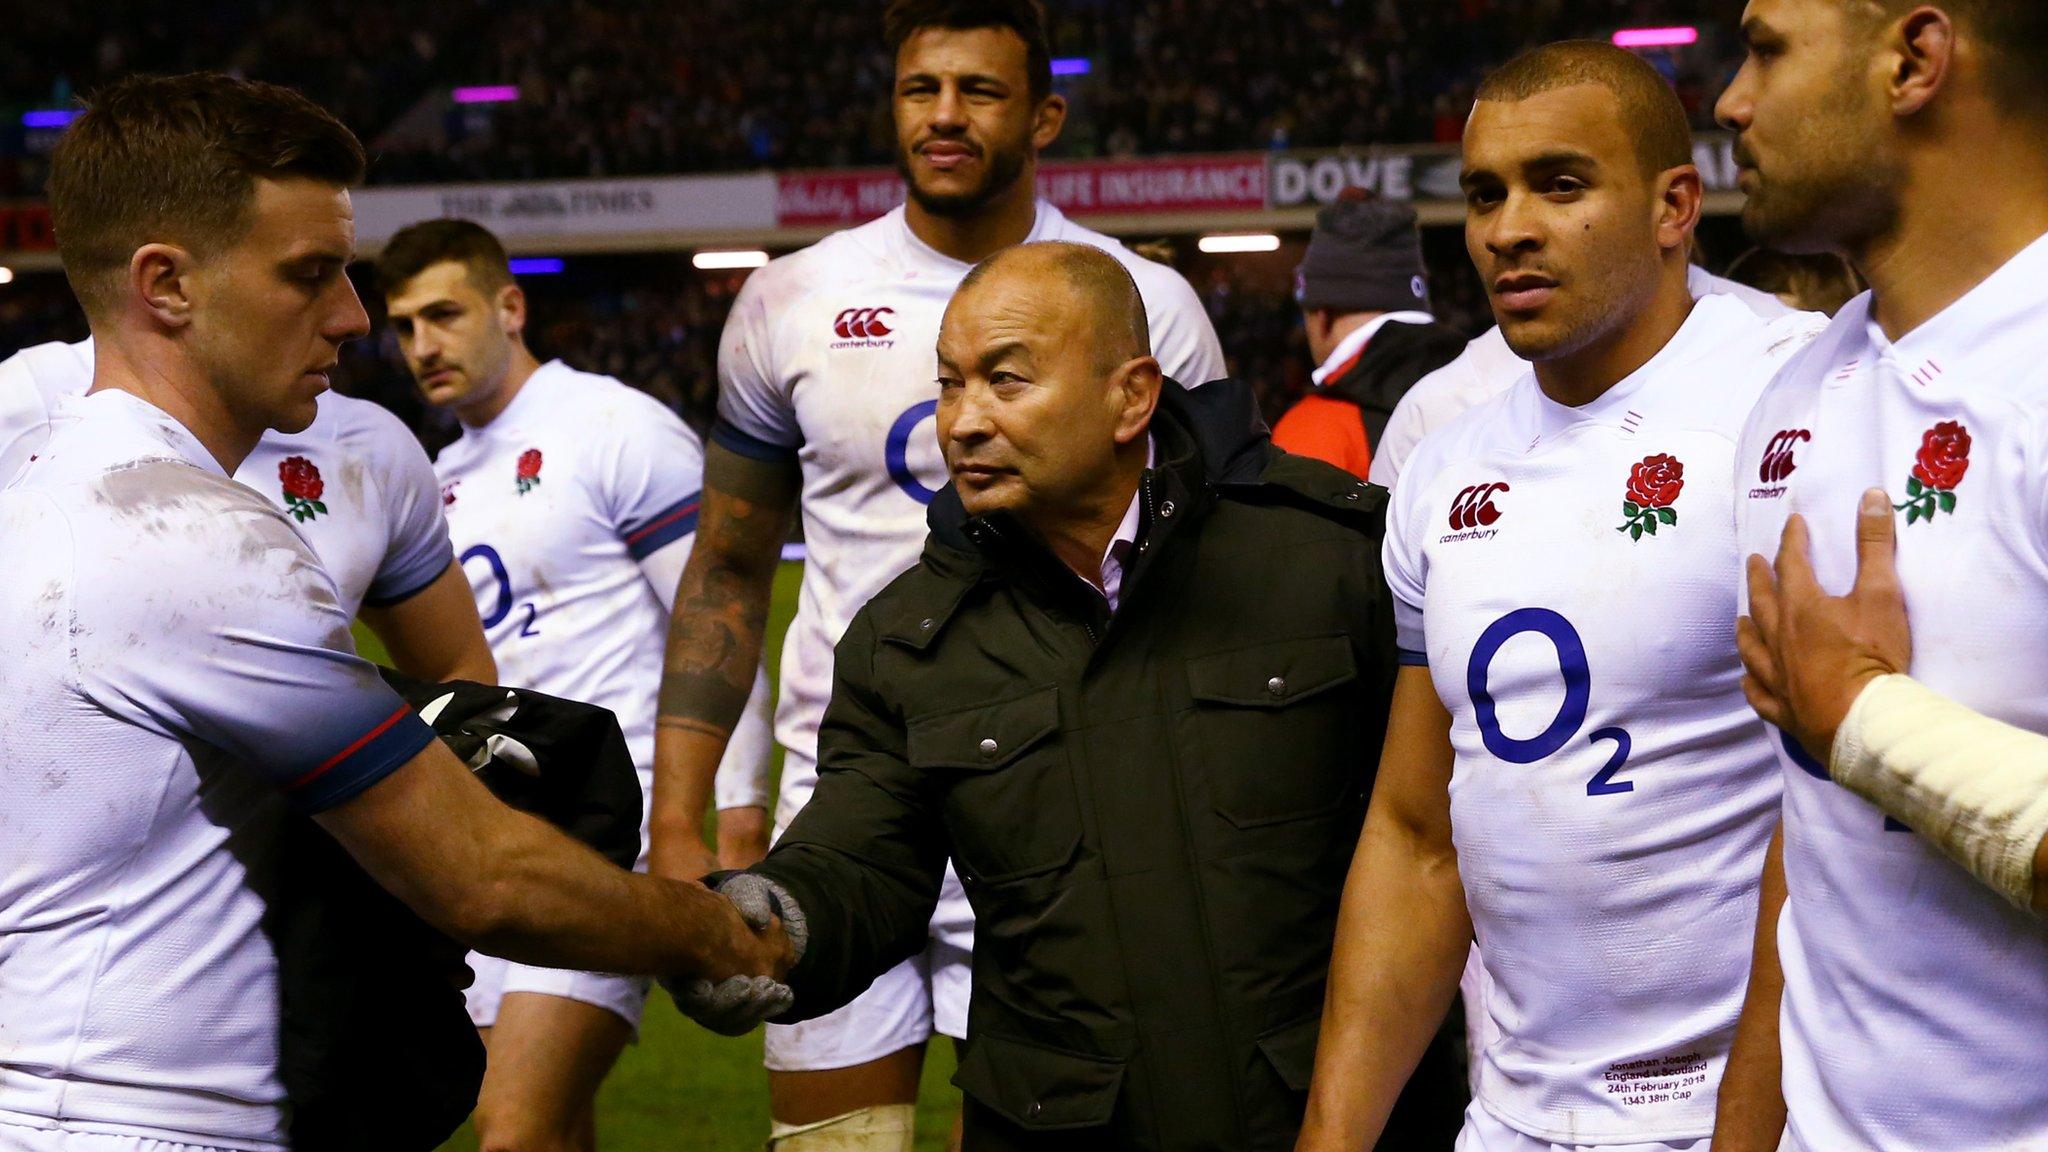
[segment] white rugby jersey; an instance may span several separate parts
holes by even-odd
[[[393,415],[373,403],[329,392],[319,397],[315,421],[299,433],[267,432],[233,478],[255,489],[289,515],[336,582],[344,610],[353,617],[363,604],[380,607],[402,602],[431,584],[453,560],[432,466],[412,433]],[[94,367],[93,344],[90,340],[74,344],[52,343],[25,349],[0,364],[0,486],[13,477],[41,450],[51,433],[51,409],[60,396],[83,396],[90,387]]]
[[[2048,238],[2041,239],[1934,319],[1894,343],[1871,320],[1868,294],[1844,307],[1829,331],[1780,375],[1749,418],[1736,465],[1742,550],[1775,557],[1784,519],[1796,510],[1811,526],[1815,572],[1823,587],[1841,593],[1855,580],[1855,511],[1862,491],[1883,487],[1897,507],[1898,565],[1913,629],[1912,675],[1933,689],[2004,722],[2048,734]],[[1828,778],[1825,768],[1774,739],[1784,771],[1786,904],[1777,935],[1785,982],[1780,1038],[1791,1133],[1806,1152],[2048,1149],[2048,925],[2008,904],[1931,846]]]
[[[656,702],[669,614],[639,561],[695,532],[702,474],[702,444],[680,419],[656,400],[610,377],[584,373],[552,360],[535,371],[504,411],[486,427],[469,427],[436,460],[451,534],[474,594],[501,682],[608,708],[618,717],[645,791],[651,789]]]
[[[57,429],[35,463],[0,499],[7,572],[0,582],[0,948],[0,1120],[256,1151],[285,1147],[279,1063],[276,953],[261,926],[282,801],[316,812],[350,799],[422,751],[434,735],[352,650],[348,617],[326,572],[280,511],[228,477],[192,435],[164,413],[124,391],[58,400]]]
[[[1471,341],[1462,355],[1421,379],[1401,398],[1372,450],[1369,480],[1390,489],[1425,435],[1449,422],[1468,408],[1502,392],[1529,370],[1529,364],[1515,355],[1497,326]],[[1688,286],[1694,296],[1725,295],[1739,299],[1761,318],[1775,319],[1793,311],[1773,296],[1750,287],[1712,275],[1695,265],[1688,269]]]
[[[801,509],[808,551],[797,614],[785,640],[775,734],[786,750],[777,820],[784,825],[807,800],[815,783],[816,733],[831,692],[834,648],[856,612],[891,580],[917,563],[927,532],[925,508],[948,478],[933,425],[937,404],[935,344],[944,309],[970,266],[941,254],[914,236],[901,209],[772,262],[749,276],[724,329],[719,358],[719,423],[712,438],[742,456],[800,461],[803,474]],[[1191,387],[1222,377],[1227,369],[1213,329],[1194,291],[1176,271],[1130,252],[1114,239],[1078,226],[1041,199],[1029,241],[1059,240],[1091,244],[1112,254],[1130,271],[1145,301],[1154,351],[1166,375]]]
[[[1704,296],[1667,347],[1596,401],[1575,410],[1548,399],[1532,374],[1425,439],[1392,499],[1385,552],[1404,661],[1426,663],[1453,722],[1452,827],[1487,984],[1486,1009],[1498,1036],[1478,1058],[1477,1099],[1499,1120],[1535,1138],[1578,1144],[1687,1140],[1710,1134],[1719,1079],[1745,988],[1763,854],[1777,820],[1779,784],[1764,728],[1742,696],[1733,633],[1737,571],[1731,480],[1736,437],[1750,406],[1776,368],[1819,329],[1822,318],[1803,313],[1768,322],[1728,296]]]

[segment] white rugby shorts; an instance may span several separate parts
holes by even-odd
[[[766,1025],[764,1065],[771,1071],[816,1071],[855,1066],[928,1041],[936,1033],[963,1040],[966,1032],[973,930],[972,912],[956,874],[949,864],[925,951],[884,972],[864,993],[833,1013],[794,1025]]]

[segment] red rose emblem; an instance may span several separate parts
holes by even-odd
[[[1683,488],[1684,469],[1682,463],[1668,454],[1657,454],[1633,466],[1628,486],[1627,500],[1640,506],[1653,509],[1670,507],[1679,496]]]
[[[1908,525],[1923,519],[1932,522],[1937,512],[1953,514],[1957,501],[1954,489],[1960,484],[1968,469],[1972,440],[1964,426],[1955,421],[1944,421],[1925,432],[1906,486],[1907,499],[1893,507],[1906,512]]]
[[[282,461],[279,467],[280,480],[285,494],[303,500],[317,500],[324,494],[324,483],[316,465],[301,456],[291,456]]]
[[[523,495],[540,482],[540,473],[543,462],[542,453],[537,449],[530,448],[524,451],[517,460],[516,473],[516,480],[519,493]]]
[[[1953,491],[1967,472],[1972,441],[1966,429],[1958,422],[1945,420],[1925,433],[1913,469],[1913,475],[1924,488],[1940,491]]]
[[[303,456],[290,456],[279,464],[279,478],[288,511],[299,522],[309,521],[328,510],[320,498],[324,492],[324,482],[316,466]]]
[[[1684,470],[1682,462],[1667,453],[1648,457],[1633,466],[1627,486],[1623,508],[1625,520],[1616,530],[1630,534],[1632,540],[1657,533],[1659,525],[1676,526],[1677,514],[1673,506],[1684,488]]]

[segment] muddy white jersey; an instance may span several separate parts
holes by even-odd
[[[1775,556],[1784,519],[1795,511],[1810,523],[1815,571],[1823,587],[1840,594],[1854,582],[1856,509],[1862,491],[1882,487],[1897,509],[1898,566],[1913,630],[1912,675],[1927,686],[2001,721],[2048,734],[2048,238],[2043,238],[1938,316],[1893,342],[1872,321],[1868,294],[1845,307],[1824,336],[1780,374],[1749,420],[1737,460],[1743,550]],[[2048,1149],[2048,924],[2015,909],[1932,846],[1830,780],[1823,766],[1775,739],[1785,781],[1785,867],[1788,895],[1776,939],[1786,982],[1780,1023],[1785,1091],[1795,1145],[1810,1152],[1849,1148],[1883,1151]]]
[[[702,444],[679,417],[651,397],[609,377],[577,371],[554,360],[535,370],[503,413],[484,427],[468,429],[435,460],[451,531],[503,683],[609,708],[619,720],[645,789],[651,787],[655,708],[668,620],[667,597],[655,588],[640,561],[695,533],[702,472]]]
[[[352,649],[348,620],[330,579],[283,513],[227,476],[192,434],[161,411],[125,391],[56,399],[55,430],[36,463],[0,496],[0,541],[6,541],[0,592],[0,978],[0,1122],[223,1148],[281,1151],[286,1145],[284,1092],[279,1075],[278,959],[263,924],[284,803],[315,813],[348,801],[421,752],[434,735]]]
[[[1391,489],[1424,436],[1449,422],[1465,410],[1504,391],[1530,369],[1528,363],[1515,355],[1498,326],[1471,341],[1462,355],[1418,381],[1399,401],[1373,449],[1369,480]],[[1727,295],[1739,300],[1760,317],[1773,320],[1793,311],[1775,297],[1692,266],[1688,271],[1688,285],[1694,296]]]
[[[1463,882],[1490,988],[1485,1007],[1498,1037],[1478,1056],[1477,1099],[1490,1114],[1531,1137],[1576,1144],[1687,1140],[1711,1133],[1717,1087],[1745,987],[1762,858],[1776,820],[1780,786],[1764,728],[1742,696],[1733,635],[1737,570],[1731,477],[1736,439],[1750,405],[1780,365],[1819,330],[1823,318],[1803,313],[1765,321],[1736,299],[1703,296],[1675,337],[1648,363],[1592,403],[1572,409],[1547,398],[1532,373],[1425,439],[1393,496],[1385,554],[1404,662],[1425,663],[1453,722],[1452,824]]]
[[[726,324],[719,354],[719,421],[712,438],[731,450],[758,459],[798,461],[803,473],[801,508],[807,556],[796,617],[784,642],[776,734],[786,751],[778,820],[785,823],[808,798],[815,783],[816,733],[831,692],[833,649],[855,613],[894,577],[916,564],[927,532],[925,508],[947,478],[933,425],[937,402],[935,346],[942,313],[969,266],[938,253],[910,232],[901,206],[885,216],[772,262],[749,277]],[[1191,387],[1225,375],[1224,361],[1214,332],[1195,292],[1177,272],[1134,254],[1113,239],[1080,227],[1042,200],[1029,241],[1061,240],[1091,244],[1112,254],[1130,271],[1145,301],[1155,353],[1166,375]]]
[[[233,477],[262,494],[291,518],[336,582],[344,610],[352,617],[364,603],[377,608],[405,601],[434,581],[454,560],[432,467],[415,437],[396,416],[373,403],[329,392],[319,397],[315,421],[300,433],[267,432]],[[22,350],[0,364],[0,486],[22,471],[50,437],[53,408],[60,397],[86,395],[94,370],[93,343],[89,340],[74,344],[51,343]]]

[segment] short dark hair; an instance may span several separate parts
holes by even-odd
[[[376,260],[376,282],[380,292],[388,298],[429,267],[449,260],[463,264],[476,286],[490,292],[514,282],[505,248],[496,236],[481,225],[467,219],[439,218],[411,224],[393,235]]]
[[[1947,12],[1984,50],[1988,85],[1995,100],[2006,111],[2028,119],[2048,122],[2048,85],[2041,79],[2048,70],[2048,3],[2037,0],[1884,0],[1879,1],[1886,18],[1897,18],[1924,1]]]
[[[127,77],[96,90],[55,147],[48,182],[49,205],[63,266],[76,296],[89,315],[113,298],[114,284],[140,246],[172,241],[199,253],[231,245],[247,233],[258,178],[306,177],[347,188],[363,179],[367,158],[356,136],[326,110],[289,88],[215,73]]]
[[[1607,89],[1615,95],[1624,127],[1633,139],[1645,176],[1693,163],[1691,128],[1683,105],[1669,83],[1653,66],[1632,52],[1602,41],[1570,40],[1543,45],[1518,56],[1484,79],[1475,96],[1478,101],[1515,102],[1562,88],[1591,83]]]
[[[1025,45],[1029,92],[1035,105],[1050,95],[1052,86],[1051,57],[1043,7],[1039,0],[893,0],[884,13],[884,38],[893,55],[916,33],[929,27],[963,31],[987,28],[1005,28],[1017,34]]]

